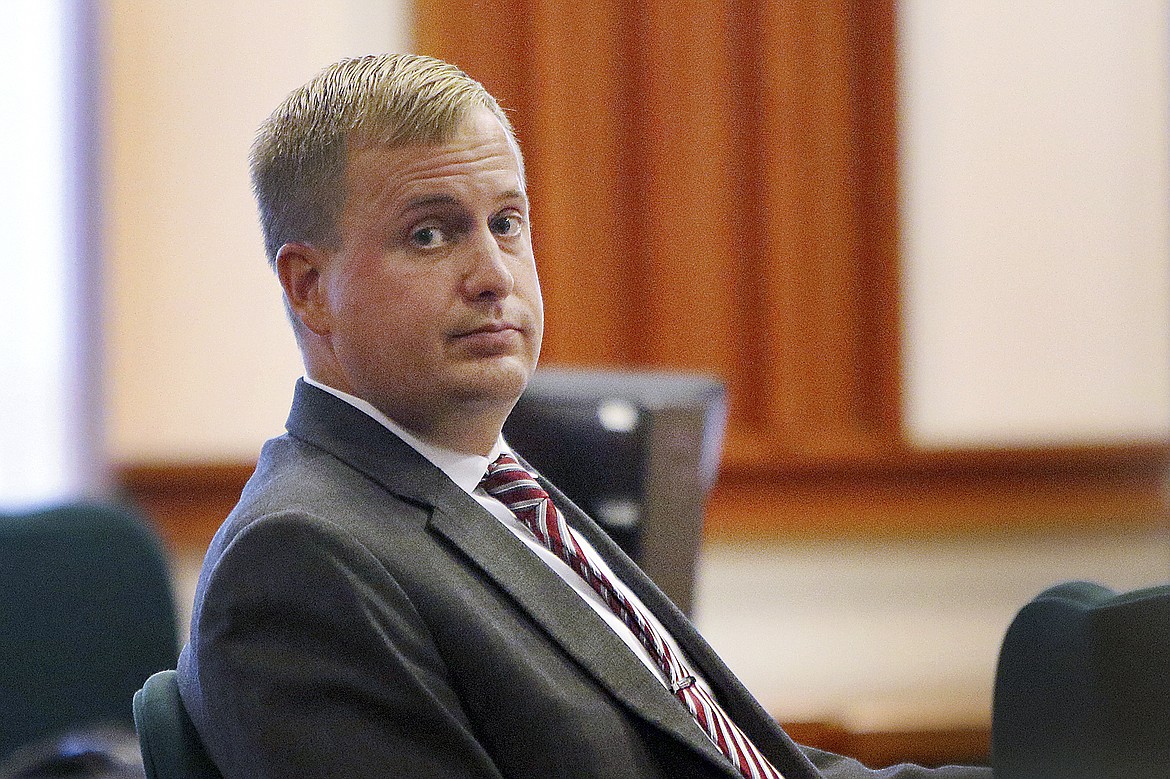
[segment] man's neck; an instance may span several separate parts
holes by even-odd
[[[501,433],[503,421],[497,412],[476,414],[472,413],[453,413],[447,416],[448,422],[440,421],[425,425],[408,418],[392,416],[366,400],[306,374],[303,379],[309,384],[340,398],[372,417],[399,436],[412,438],[431,446],[462,454],[485,456],[496,446]]]
[[[485,456],[492,450],[501,434],[504,419],[497,412],[489,413],[485,412],[477,413],[463,410],[446,415],[441,419],[425,421],[403,420],[399,423],[413,434],[430,444],[465,454]]]

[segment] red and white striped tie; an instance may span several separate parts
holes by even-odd
[[[784,779],[781,775],[732,721],[710,694],[697,684],[684,659],[675,655],[639,608],[613,587],[612,583],[586,556],[574,532],[563,519],[546,492],[512,456],[504,454],[491,464],[481,484],[489,494],[503,502],[535,535],[539,541],[568,565],[590,585],[638,638],[667,677],[670,691],[679,699],[718,748],[724,753],[743,776],[749,779]]]

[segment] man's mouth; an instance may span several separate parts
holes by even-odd
[[[514,331],[518,333],[522,332],[522,327],[518,324],[512,322],[500,320],[502,321],[494,321],[456,332],[456,338],[483,335],[488,335],[510,331]]]
[[[473,327],[457,331],[453,340],[472,352],[482,356],[489,356],[512,352],[517,348],[524,331],[520,324],[501,320],[480,324]]]

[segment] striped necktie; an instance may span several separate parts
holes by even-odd
[[[710,694],[698,685],[685,660],[670,649],[659,632],[636,605],[615,588],[608,578],[586,555],[574,532],[563,519],[546,492],[512,456],[504,453],[490,466],[481,484],[489,494],[500,500],[533,532],[537,539],[590,585],[640,641],[666,676],[670,690],[684,705],[711,740],[746,779],[784,779],[781,775],[732,721]]]

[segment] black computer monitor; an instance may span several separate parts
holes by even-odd
[[[510,446],[588,512],[681,609],[690,612],[706,499],[717,474],[726,419],[726,400],[722,382],[709,376],[677,373],[542,368],[537,371],[503,429]]]

